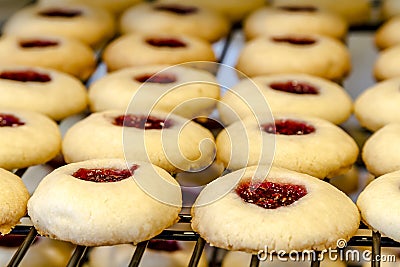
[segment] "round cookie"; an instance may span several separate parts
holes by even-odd
[[[196,36],[205,40],[212,42],[216,41],[227,34],[229,30],[229,23],[227,19],[221,15],[213,11],[197,5],[192,5],[176,1],[169,3],[160,3],[156,2],[150,3],[145,3],[131,7],[124,12],[120,19],[120,30],[122,34],[129,33],[138,32],[146,34],[150,33],[154,34],[163,33],[174,34],[179,35],[180,34]]]
[[[63,37],[40,35],[30,35],[20,36],[8,35],[0,38],[0,57],[2,65],[14,65],[33,66],[51,68],[68,73],[82,80],[86,80],[93,72],[96,64],[94,52],[90,47],[74,39]]]
[[[23,168],[39,164],[45,163],[53,158],[59,153],[61,145],[61,135],[57,124],[46,116],[36,112],[1,108],[0,111],[0,148],[0,168],[11,169]]]
[[[75,162],[90,159],[113,157],[150,162],[170,172],[174,173],[182,170],[191,171],[206,168],[213,162],[215,154],[214,138],[210,131],[196,123],[175,115],[158,112],[153,112],[149,115],[142,112],[128,113],[121,111],[107,111],[94,113],[72,126],[65,134],[62,145],[63,154],[66,162]]]
[[[260,36],[267,36],[281,34],[281,35],[300,34],[317,34],[324,35],[339,39],[344,39],[348,26],[346,20],[340,16],[326,11],[320,10],[316,7],[308,6],[300,7],[282,6],[280,7],[265,7],[255,11],[247,17],[244,23],[244,32],[247,38],[251,39]]]
[[[170,64],[170,65],[193,61],[216,61],[215,56],[211,46],[208,42],[192,36],[161,33],[155,34],[148,34],[131,33],[122,36],[116,39],[105,48],[103,55],[103,60],[107,66],[109,71],[113,71],[118,69],[135,66],[159,64]]]
[[[46,115],[55,120],[60,120],[69,116],[83,111],[87,105],[87,92],[85,86],[76,78],[68,74],[57,71],[53,69],[36,67],[10,66],[0,66],[0,95],[1,93],[0,104],[0,108],[14,108],[32,110]]]
[[[265,113],[265,107],[250,103],[245,104],[240,98],[248,94],[249,87],[256,86],[261,92],[267,101],[272,113],[282,113],[282,112],[319,117],[336,124],[340,124],[348,119],[352,112],[352,101],[350,96],[342,87],[335,83],[325,79],[305,74],[277,74],[273,75],[257,76],[251,79],[244,79],[228,91],[223,96],[217,106],[222,121],[226,124],[232,124],[238,117],[242,119],[250,115],[254,112],[257,116]]]
[[[0,168],[0,188],[2,188],[2,194],[0,194],[0,234],[3,235],[8,234],[26,213],[29,196],[28,190],[22,181],[21,178],[10,172]]]
[[[373,74],[376,80],[380,81],[397,77],[400,77],[400,66],[399,61],[400,63],[400,45],[395,45],[384,50],[379,53],[377,58],[373,67]]]
[[[365,164],[369,172],[376,176],[379,176],[391,172],[395,171],[400,170],[400,158],[398,155],[400,148],[400,123],[392,123],[388,124],[376,132],[368,139],[364,145],[362,152],[362,157]]]
[[[247,118],[242,121],[238,121],[228,126],[216,138],[217,150],[217,159],[223,162],[227,169],[236,170],[248,166],[261,164],[277,166],[304,173],[323,179],[330,178],[348,171],[357,158],[358,154],[358,146],[350,136],[339,127],[327,121],[318,118],[298,115],[285,115],[281,114],[274,116],[274,120],[256,120],[252,118]],[[247,136],[248,142],[243,142],[243,136]]]
[[[287,73],[304,73],[322,77],[331,80],[340,80],[348,74],[351,68],[350,56],[348,50],[343,43],[335,39],[324,36],[312,34],[293,34],[289,35],[280,35],[264,36],[256,38],[248,42],[243,48],[239,56],[236,66],[238,70],[251,77],[270,74]]]
[[[387,21],[381,26],[379,28],[376,32],[375,37],[375,42],[376,46],[380,49],[385,49],[390,47],[395,46],[400,44],[400,39],[398,36],[398,30],[400,26],[400,16],[396,16]]]
[[[141,66],[122,69],[108,74],[91,84],[89,92],[90,109],[95,112],[115,109],[122,110],[126,110],[129,105],[137,105],[142,104],[150,106],[155,105],[155,109],[166,112],[172,112],[183,117],[192,118],[197,116],[210,114],[214,108],[220,95],[220,90],[215,77],[210,73],[206,71],[193,68],[186,65],[180,65],[171,67],[164,65],[153,65],[149,66]]]
[[[397,241],[400,241],[400,232],[398,226],[400,222],[400,216],[397,205],[399,198],[399,194],[398,190],[400,185],[400,171],[393,172],[383,175],[369,183],[365,189],[361,192],[357,200],[357,205],[361,213],[362,219],[370,228]]]
[[[90,246],[97,246],[127,243],[137,243],[152,238],[177,221],[181,206],[182,195],[179,185],[167,172],[153,165],[143,162],[126,162],[125,160],[109,159],[87,161],[66,165],[55,170],[45,177],[40,183],[28,203],[28,213],[39,234],[79,245]],[[144,186],[163,186],[162,191],[158,190],[158,195],[150,194]]]
[[[381,11],[383,19],[389,19],[395,16],[400,15],[400,2],[397,0],[383,0],[381,4]]]
[[[400,84],[400,78],[395,78],[380,82],[366,89],[362,94],[358,96],[354,103],[354,112],[356,117],[362,126],[372,131],[375,131],[387,124],[394,122],[400,122],[400,92],[399,88]]]
[[[38,4],[26,6],[15,13],[7,20],[3,28],[3,34],[8,34],[21,36],[28,35],[38,35],[61,36],[77,39],[91,46],[95,47],[108,40],[114,35],[115,23],[113,16],[105,10],[91,6],[76,4],[55,3],[49,6],[42,6]]]
[[[256,253],[266,248],[277,251],[282,250],[287,251],[320,250],[330,248],[335,248],[339,239],[348,240],[358,230],[360,218],[356,205],[345,194],[329,184],[311,176],[279,168],[269,168],[265,166],[254,166],[225,175],[205,186],[192,209],[192,228],[197,232],[211,245],[230,250],[237,250],[252,253]]]

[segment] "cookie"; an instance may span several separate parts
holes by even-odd
[[[28,213],[34,226],[39,234],[79,245],[90,246],[97,246],[127,243],[137,243],[152,238],[177,221],[181,206],[181,191],[178,183],[166,172],[159,168],[148,163],[140,162],[126,162],[125,160],[109,159],[82,162],[66,165],[55,170],[45,177],[40,183],[28,203]],[[158,186],[162,186],[162,190],[157,190]],[[155,188],[158,194],[153,194]]]
[[[3,33],[7,35],[9,34],[22,36],[27,35],[38,35],[63,36],[77,39],[91,46],[95,47],[108,40],[114,35],[115,27],[115,22],[113,17],[110,13],[103,9],[87,5],[79,4],[53,3],[52,5],[46,6],[42,6],[38,4],[29,5],[21,9],[12,15],[6,22],[3,28]]]
[[[357,205],[361,213],[362,220],[372,229],[397,241],[400,241],[400,232],[397,226],[400,224],[400,218],[397,206],[398,200],[399,198],[398,189],[400,185],[400,170],[383,175],[369,183],[365,189],[360,194],[357,200]]]
[[[283,250],[287,252],[294,250],[300,251],[307,250],[319,250],[331,248],[335,248],[339,239],[349,240],[355,233],[359,226],[360,217],[356,205],[345,194],[329,184],[311,176],[279,168],[269,168],[265,166],[254,166],[225,175],[207,185],[200,194],[192,210],[192,228],[202,236],[211,245],[230,250],[237,250],[255,254],[267,246],[269,250]]]
[[[68,74],[57,71],[53,69],[36,67],[12,66],[0,66],[0,95],[1,93],[0,104],[0,108],[12,108],[25,109],[38,112],[48,116],[55,120],[60,120],[74,114],[82,112],[87,107],[87,92],[85,87],[80,80]]]
[[[11,169],[25,168],[30,166],[45,163],[53,158],[59,153],[61,146],[61,135],[57,124],[46,116],[36,112],[1,108],[0,111],[0,148],[0,168]]]
[[[51,68],[68,73],[82,80],[86,80],[93,72],[96,64],[94,52],[90,47],[77,40],[69,38],[44,35],[28,35],[20,36],[9,35],[0,37],[0,60],[2,65],[16,65],[33,66]]]
[[[400,83],[400,78],[394,78],[389,80],[380,82],[364,90],[363,93],[358,96],[354,103],[354,112],[356,117],[361,125],[362,126],[372,131],[376,131],[385,125],[394,122],[400,122],[399,111],[400,113],[400,93],[399,89]]]
[[[185,35],[170,34],[164,33],[150,34],[130,33],[122,36],[116,39],[106,47],[102,56],[103,60],[107,66],[108,70],[112,71],[123,68],[136,66],[160,64],[170,64],[170,65],[193,61],[215,61],[216,59],[210,43],[199,38],[191,36]]]
[[[80,121],[71,127],[64,136],[62,147],[63,154],[66,162],[76,162],[90,159],[114,157],[150,162],[170,172],[174,173],[182,170],[187,171],[203,169],[209,166],[214,160],[215,151],[214,138],[210,131],[196,123],[175,115],[157,112],[153,112],[150,116],[142,112],[132,113],[124,113],[124,111],[104,111],[106,112],[93,113],[88,117]]]
[[[277,74],[273,75],[257,76],[251,79],[244,79],[225,93],[217,107],[222,121],[226,124],[232,124],[237,118],[241,119],[254,113],[257,115],[262,115],[266,109],[265,105],[250,102],[246,103],[241,99],[248,94],[250,87],[257,87],[265,99],[272,113],[281,113],[283,112],[304,115],[316,116],[329,121],[335,124],[340,124],[347,120],[351,115],[353,106],[351,98],[344,88],[335,83],[325,79],[310,75],[304,74]]]
[[[28,190],[20,178],[14,174],[1,168],[0,169],[0,186],[2,189],[2,193],[0,196],[0,234],[3,235],[8,234],[26,213],[29,196]]]
[[[376,46],[380,49],[385,49],[400,44],[400,39],[398,36],[397,30],[400,26],[400,16],[397,16],[392,18],[379,27],[375,34],[375,42]]]
[[[228,33],[230,24],[227,19],[220,14],[208,9],[202,7],[198,5],[193,5],[177,1],[169,3],[160,3],[156,2],[139,4],[128,9],[123,13],[120,19],[120,32],[124,34],[129,33],[138,32],[146,34],[150,33],[153,34],[164,33],[180,35],[181,34],[195,36],[211,42],[217,41]]]
[[[320,178],[330,178],[348,171],[357,158],[359,149],[353,138],[337,126],[327,121],[318,118],[305,116],[280,114],[274,117],[274,121],[265,119],[256,120],[250,117],[227,126],[216,138],[217,152],[217,158],[230,170],[236,170],[248,166],[263,164],[269,164],[308,174]],[[247,136],[247,142],[242,141]]]
[[[332,80],[341,80],[349,73],[351,66],[349,51],[344,44],[337,40],[326,36],[311,34],[293,34],[289,35],[280,35],[264,36],[256,38],[246,43],[239,55],[236,66],[238,70],[251,77],[270,74],[287,73],[305,73],[321,77]]]
[[[400,148],[400,123],[391,123],[383,127],[376,132],[370,137],[367,140],[364,145],[362,152],[362,158],[369,172],[376,176],[380,176],[384,174],[399,170],[400,170],[400,157],[398,156],[398,152]]]
[[[383,19],[389,19],[398,15],[400,15],[400,2],[396,0],[384,0],[381,4],[381,12]]]
[[[400,73],[399,68],[400,68],[400,64],[398,63],[400,59],[399,55],[400,51],[400,46],[396,46],[390,47],[384,50],[379,53],[373,67],[373,74],[376,80],[380,81],[397,77],[400,77]]]
[[[152,65],[150,66],[141,66],[122,69],[108,74],[91,84],[89,88],[89,95],[90,107],[92,111],[96,112],[115,109],[122,110],[126,110],[129,105],[138,105],[142,104],[150,107],[155,104],[154,109],[172,113],[189,118],[210,114],[215,107],[220,94],[220,89],[218,85],[215,76],[206,71],[189,67],[185,65],[181,65],[170,67],[166,65]]]
[[[316,34],[325,35],[333,38],[344,39],[347,32],[348,26],[347,21],[339,15],[310,6],[297,7],[289,6],[282,6],[278,7],[266,7],[256,10],[247,17],[244,23],[244,32],[247,38],[250,39],[260,36],[267,36],[279,34],[285,35],[296,34]]]

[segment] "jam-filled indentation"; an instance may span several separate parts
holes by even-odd
[[[135,80],[141,83],[147,82],[150,83],[157,83],[164,84],[173,83],[177,81],[177,78],[175,74],[169,73],[148,73],[150,74],[145,74],[137,76],[134,77]]]
[[[40,17],[41,16],[48,17],[60,17],[71,18],[83,15],[81,10],[68,9],[60,8],[51,8],[49,9],[43,10],[39,12]]]
[[[148,44],[155,47],[159,47],[178,48],[182,48],[187,46],[186,43],[178,39],[174,38],[149,38],[145,40],[147,44]]]
[[[154,9],[158,11],[165,11],[173,13],[180,15],[187,15],[196,13],[198,10],[198,8],[193,6],[188,6],[177,4],[161,4],[154,7]]]
[[[58,46],[59,43],[58,42],[53,40],[35,39],[30,39],[32,40],[23,40],[19,42],[19,46],[22,48],[38,48],[53,47]]]
[[[7,71],[8,70],[0,72],[0,79],[4,79],[16,81],[21,82],[38,82],[42,83],[49,82],[51,81],[51,77],[49,75],[45,73],[41,73],[33,70],[11,70]]]
[[[316,7],[312,6],[281,6],[277,8],[285,11],[294,12],[316,12],[318,9]]]
[[[289,119],[283,119],[279,120],[276,120],[275,123],[268,123],[261,126],[261,127],[265,132],[273,134],[288,135],[306,135],[315,132],[315,127],[305,122]]]
[[[172,121],[170,120],[161,119],[154,116],[144,116],[140,115],[126,114],[128,115],[123,115],[115,117],[112,123],[117,126],[131,127],[148,130],[159,130],[168,128],[172,126]]]
[[[274,37],[271,39],[275,42],[280,43],[286,43],[294,45],[305,45],[303,46],[315,44],[317,41],[314,39],[310,37],[300,37],[288,36],[286,37]]]
[[[21,126],[26,124],[21,120],[21,119],[16,116],[11,114],[1,113],[0,114],[0,127],[16,127]]]
[[[135,170],[139,169],[139,165],[133,165],[128,169],[124,169],[102,168],[96,168],[90,169],[84,168],[80,168],[71,175],[74,177],[86,181],[101,183],[117,182],[128,178],[132,176]]]
[[[310,94],[314,95],[319,94],[319,90],[314,86],[308,83],[302,82],[300,82],[296,80],[288,80],[290,81],[282,82],[274,82],[269,84],[269,87],[275,90],[296,94]]]

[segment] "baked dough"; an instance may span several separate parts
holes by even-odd
[[[306,250],[320,250],[330,248],[335,248],[339,239],[347,240],[354,235],[359,226],[360,217],[356,206],[350,198],[328,183],[307,175],[279,168],[269,168],[265,166],[255,166],[240,170],[221,177],[207,185],[200,194],[192,209],[192,228],[202,236],[211,245],[230,250],[237,250],[255,254],[267,246],[269,250],[283,250],[289,252],[293,250],[301,251]],[[280,186],[294,186],[297,195],[297,188],[302,188],[307,194],[288,205],[270,209],[245,201],[235,191],[249,180],[256,185],[270,182],[276,188],[280,199],[284,202],[286,194],[279,189]],[[264,201],[275,199],[267,193],[264,197]],[[257,192],[253,195],[258,197]]]
[[[0,104],[0,108],[14,108],[32,110],[46,115],[55,120],[60,120],[69,116],[83,111],[87,105],[87,92],[85,87],[80,80],[68,74],[57,71],[53,69],[36,67],[12,66],[0,66],[0,95],[1,93]]]
[[[75,38],[89,45],[94,47],[98,46],[109,39],[114,35],[115,27],[115,22],[113,17],[110,13],[103,9],[91,6],[79,4],[54,3],[49,6],[43,6],[36,4],[27,6],[14,13],[6,22],[3,28],[3,33],[22,36],[27,35],[45,35],[64,36],[70,38]]]
[[[110,157],[117,158],[126,158],[129,160],[137,160],[150,162],[170,172],[174,173],[181,170],[190,171],[196,171],[207,167],[214,161],[215,149],[214,138],[210,131],[196,123],[175,115],[157,112],[152,112],[151,115],[156,125],[158,120],[160,121],[159,125],[162,129],[147,129],[132,127],[122,127],[114,124],[116,118],[120,118],[124,115],[132,115],[139,120],[146,118],[147,114],[142,112],[132,113],[125,113],[122,111],[103,111],[105,112],[93,113],[88,117],[80,121],[71,127],[64,136],[62,147],[63,154],[66,162],[76,162],[89,159],[104,158]]]
[[[330,178],[348,171],[357,158],[359,149],[354,140],[345,132],[337,126],[327,121],[318,118],[298,115],[289,115],[279,114],[274,117],[275,123],[271,120],[256,120],[250,117],[232,124],[227,127],[218,135],[216,140],[217,148],[217,159],[223,162],[226,167],[230,170],[236,170],[248,166],[261,164],[266,165],[273,165],[308,174],[320,178]],[[274,127],[276,127],[278,134],[274,134]],[[244,137],[247,137],[247,142],[242,141]]]
[[[368,139],[364,145],[362,152],[362,157],[365,164],[369,172],[376,176],[380,176],[387,173],[395,171],[400,170],[400,159],[398,153],[400,150],[400,123],[392,123],[388,124],[376,132]]]
[[[53,158],[59,153],[61,146],[61,135],[57,124],[46,116],[36,112],[1,108],[0,111],[0,167],[11,170],[12,169],[22,168],[45,163]]]
[[[21,178],[10,172],[1,168],[0,169],[0,187],[2,190],[2,194],[0,194],[0,234],[3,235],[8,234],[26,213],[29,196],[28,190],[22,181]]]
[[[90,107],[92,111],[96,112],[115,109],[122,110],[126,110],[129,105],[139,105],[143,104],[148,106],[157,105],[153,108],[166,112],[170,112],[188,118],[204,115],[209,115],[215,107],[220,94],[220,89],[218,85],[215,76],[208,72],[203,70],[192,68],[186,64],[171,67],[164,65],[141,66],[122,69],[108,74],[90,85],[89,92]]]
[[[112,71],[123,68],[137,66],[159,64],[170,64],[170,65],[193,61],[215,61],[216,59],[210,43],[201,39],[191,36],[162,33],[152,34],[148,34],[131,33],[122,36],[116,39],[105,48],[103,55],[103,60],[106,64],[109,71]]]
[[[205,40],[212,42],[216,41],[227,34],[229,30],[229,23],[227,19],[220,14],[197,5],[191,5],[184,2],[175,1],[170,3],[145,3],[134,6],[126,10],[122,15],[120,19],[120,31],[124,34],[126,33],[139,32],[147,34],[150,33],[154,34],[163,33],[191,35],[196,36]]]
[[[260,117],[266,111],[266,106],[251,102],[245,103],[241,98],[246,96],[249,92],[249,88],[253,87],[257,87],[266,100],[272,113],[280,113],[284,112],[289,113],[314,116],[339,124],[347,120],[351,115],[353,106],[351,97],[342,87],[335,83],[325,79],[310,75],[304,74],[277,74],[273,75],[258,76],[251,79],[243,79],[223,95],[221,101],[217,106],[221,120],[226,124],[231,124],[237,119],[241,119],[253,113]]]
[[[381,4],[381,11],[383,19],[388,19],[398,15],[400,15],[400,2],[396,0],[383,0]]]
[[[400,58],[400,45],[395,45],[397,46],[390,47],[382,51],[378,54],[377,58],[373,67],[373,73],[376,80],[380,81],[393,78],[400,76],[400,62],[399,64]]]
[[[82,162],[66,165],[57,169],[45,177],[40,183],[28,203],[28,213],[39,234],[79,245],[94,246],[111,245],[125,243],[137,243],[152,238],[177,221],[181,206],[181,191],[179,185],[168,173],[157,167],[144,162],[126,162],[125,160],[107,159]],[[72,175],[82,169],[86,169],[93,173],[97,173],[99,169],[124,171],[133,170],[133,174],[123,180],[100,183],[76,178]],[[150,186],[162,186],[162,190],[155,189],[151,192],[147,191]],[[103,174],[108,179],[114,175]],[[154,190],[158,191],[158,195],[152,194]]]
[[[293,34],[319,34],[328,36],[339,39],[344,39],[347,32],[348,25],[346,20],[340,16],[330,12],[321,10],[315,7],[285,7],[265,7],[257,10],[247,17],[244,23],[244,32],[247,38],[251,39],[260,36],[266,36],[278,34],[286,35]]]
[[[369,183],[365,189],[361,192],[357,200],[357,206],[359,207],[363,221],[372,229],[397,241],[400,241],[400,232],[397,226],[400,224],[400,216],[396,206],[399,200],[399,194],[398,190],[400,185],[400,171],[393,172],[383,175]]]
[[[33,66],[51,68],[68,73],[82,80],[87,80],[94,70],[96,65],[94,51],[88,46],[74,39],[69,38],[44,35],[26,35],[22,36],[8,35],[0,38],[0,56],[2,65],[16,65]]]
[[[349,51],[344,44],[337,40],[329,37],[312,34],[292,34],[290,35],[275,35],[258,37],[246,43],[239,56],[236,66],[238,70],[251,77],[268,74],[289,73],[305,73],[321,77],[332,80],[341,80],[349,73],[351,66]]]
[[[400,84],[400,78],[394,78],[389,80],[380,82],[366,89],[362,94],[358,96],[354,103],[354,112],[356,117],[362,126],[372,131],[375,131],[387,124],[393,122],[400,122],[400,117],[397,115],[400,114],[400,92],[399,88]]]
[[[396,16],[398,17],[394,17],[387,21],[381,26],[379,28],[376,32],[375,37],[375,42],[376,46],[380,49],[385,49],[400,44],[400,37],[399,39],[397,30],[399,29],[400,25],[400,16]]]

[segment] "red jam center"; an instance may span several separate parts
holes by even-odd
[[[50,76],[44,73],[40,73],[32,70],[16,70],[14,71],[4,71],[0,73],[0,79],[4,79],[22,82],[47,82],[51,81],[51,80]]]
[[[40,16],[51,17],[62,17],[71,18],[76,17],[81,15],[83,13],[79,10],[70,10],[59,8],[54,8],[52,9],[44,10],[40,12],[39,13]]]
[[[129,169],[91,169],[81,168],[76,171],[71,175],[74,177],[83,180],[87,181],[100,183],[117,182],[128,178],[132,176],[135,170],[139,168],[139,166],[138,165],[134,165]]]
[[[261,183],[251,183],[251,181],[247,181],[239,184],[236,189],[236,193],[245,201],[257,205],[266,209],[275,209],[284,206],[290,205],[306,195],[307,193],[305,186],[301,185],[287,184],[275,183],[266,181]]]
[[[195,13],[198,11],[198,7],[180,5],[178,4],[172,4],[166,5],[159,5],[153,8],[156,10],[161,11],[165,11],[173,13],[180,15],[186,15]]]
[[[16,127],[21,126],[26,124],[23,122],[17,117],[11,114],[0,113],[0,127]]]
[[[312,6],[281,6],[277,8],[285,11],[294,12],[316,12],[317,10],[317,8]]]
[[[152,116],[137,116],[135,115],[130,114],[126,115],[122,115],[115,118],[114,119],[113,124],[117,126],[133,127],[136,128],[148,130],[160,130],[162,129],[171,127],[172,125],[171,121],[167,120],[160,119],[156,117]]]
[[[275,42],[284,43],[288,43],[294,45],[311,45],[317,42],[315,40],[311,38],[303,37],[274,37],[271,39]]]
[[[33,39],[35,40],[28,40],[20,41],[19,45],[23,48],[29,48],[46,47],[51,47],[59,45],[57,41],[47,40]]]
[[[152,83],[157,83],[164,84],[173,83],[177,81],[176,75],[172,74],[164,73],[158,74],[152,73],[154,74],[145,74],[138,76],[134,77],[135,80],[141,83],[147,82]]]
[[[276,120],[274,124],[272,123],[262,125],[262,129],[266,132],[269,133],[287,135],[306,135],[314,132],[315,128],[311,125],[308,124],[304,122],[288,119],[286,119],[281,120]]]
[[[150,249],[161,251],[173,252],[176,251],[181,250],[181,248],[176,240],[150,240],[148,243],[147,247]]]
[[[173,38],[148,38],[147,40],[146,38],[146,43],[152,46],[158,47],[162,47],[177,48],[186,47],[186,45],[183,41]]]
[[[285,92],[297,94],[311,94],[316,95],[314,94],[319,94],[319,92],[317,88],[307,83],[301,82],[299,82],[295,80],[288,80],[290,81],[282,82],[276,82],[269,84],[269,87],[275,90],[283,91]]]

